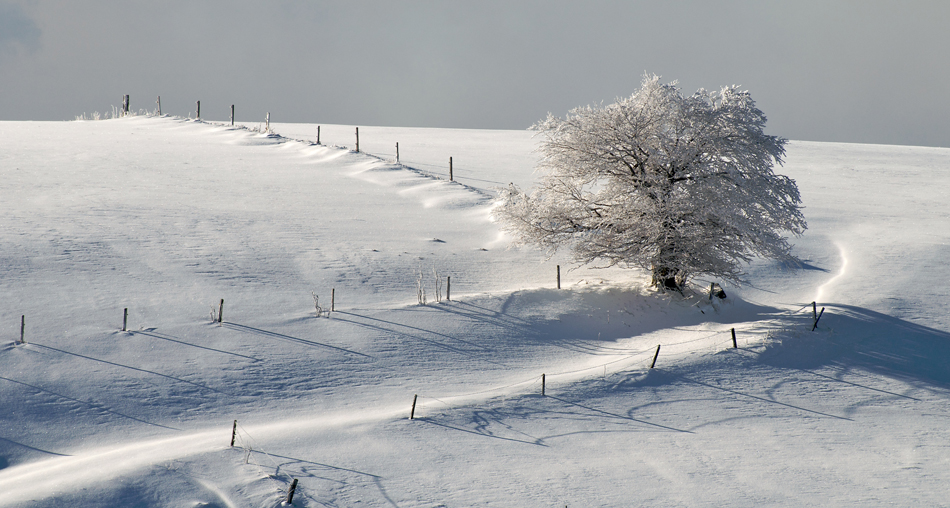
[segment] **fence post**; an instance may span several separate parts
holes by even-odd
[[[736,337],[735,328],[732,328],[731,331],[731,336],[733,344],[733,347],[737,349],[737,344]]]
[[[659,352],[660,352],[661,345],[658,345],[656,351],[655,355],[651,364],[650,369],[653,369],[657,360]]]
[[[448,301],[450,301],[451,280],[451,276],[447,276],[447,280],[446,299]]]
[[[21,344],[25,344],[25,315],[21,315],[21,327],[20,342]]]
[[[561,266],[557,265],[557,289],[561,289],[561,284],[560,267]]]
[[[397,141],[395,145],[396,151],[396,161],[398,164],[400,160],[399,151],[399,144]]]
[[[450,181],[454,181],[453,172],[453,159],[451,156],[449,159],[449,171]]]
[[[818,322],[823,314],[823,313],[825,309],[824,306],[821,310],[821,312],[816,316],[812,330],[814,332],[817,327]]]
[[[233,423],[231,440],[230,442],[230,446],[233,447],[234,445],[236,436],[237,420],[235,419]]]
[[[128,308],[125,308],[124,311],[123,324],[122,331],[127,331]]]
[[[157,96],[157,110],[158,116],[160,116],[162,115],[161,111],[161,107],[160,96]]]
[[[218,322],[221,323],[223,322],[223,308],[224,300],[223,298],[220,300],[218,318]]]
[[[817,309],[816,302],[814,301],[812,302],[813,312],[813,320],[816,320],[817,318]]]
[[[358,152],[360,151],[359,144],[359,129],[360,128],[356,127],[355,136],[356,134],[356,150],[354,151]]]
[[[335,312],[335,288],[331,288],[331,308],[330,310]]]
[[[317,131],[317,133],[316,144],[319,145],[321,144],[320,139],[320,126],[318,126]]]
[[[545,395],[546,389],[546,375],[544,374],[543,373],[541,378],[542,382],[542,391],[541,395],[543,396],[547,396]]]
[[[292,483],[287,496],[285,503],[288,505],[292,504],[293,497],[298,483],[298,479],[294,478]]]
[[[232,127],[234,125],[235,117],[235,105],[232,104],[230,110],[230,121]]]
[[[196,101],[196,119],[200,119],[200,100],[198,101]]]
[[[418,395],[416,394],[414,397],[410,416],[410,420],[414,420],[414,413],[416,406],[417,399]]]
[[[270,121],[270,113],[268,112],[266,113],[265,126],[265,132],[269,133],[270,131],[269,125]]]

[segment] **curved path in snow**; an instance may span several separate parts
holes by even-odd
[[[835,244],[838,248],[841,261],[839,272],[817,288],[815,296],[813,301],[817,302],[821,301],[826,289],[832,287],[842,277],[847,273],[848,261],[847,253],[843,245],[839,242],[835,242]]]

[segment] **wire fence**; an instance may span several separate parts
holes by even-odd
[[[536,391],[539,384],[543,385],[547,379],[581,374],[585,372],[604,371],[603,376],[642,368],[655,359],[664,347],[668,348],[706,342],[700,347],[674,353],[680,355],[687,353],[714,354],[725,349],[738,348],[738,339],[734,342],[734,328],[704,334],[700,337],[674,342],[661,343],[656,348],[652,347],[635,351],[620,358],[577,369],[558,371],[537,375],[507,384],[465,393],[435,396],[426,394],[418,394],[420,415],[424,415],[426,408],[425,400],[435,401],[442,405],[443,409],[457,409],[465,407],[473,407],[484,404],[484,400],[470,400],[474,397],[495,393],[503,396],[514,395],[503,391],[518,387],[524,387],[516,394],[523,394],[531,390]],[[780,314],[792,316],[811,306],[806,306]],[[770,330],[765,333],[763,338],[769,338],[774,330]],[[720,340],[711,340],[721,336],[727,336]],[[747,346],[751,339],[745,338],[744,341]],[[694,333],[703,333],[700,331],[690,331]],[[743,335],[749,335],[746,330]],[[760,332],[757,336],[763,336]]]

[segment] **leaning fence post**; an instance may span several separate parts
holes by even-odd
[[[416,394],[414,397],[411,410],[410,419],[411,420],[415,419],[414,418],[414,413],[416,406],[417,399],[418,395]]]
[[[231,440],[230,442],[230,446],[233,447],[234,445],[236,436],[237,420],[235,419],[233,423]]]
[[[658,345],[656,351],[655,355],[651,364],[650,369],[653,369],[657,360],[659,352],[660,352],[661,345]]]
[[[128,308],[125,308],[124,311],[123,324],[122,331],[127,331]]]
[[[289,505],[290,504],[292,504],[294,493],[298,483],[298,479],[294,478],[292,483],[287,496],[285,503]]]
[[[221,299],[220,302],[219,306],[218,321],[220,323],[222,323],[223,317],[223,309],[224,299]]]
[[[731,331],[731,336],[734,348],[737,348],[737,346],[735,328],[732,328]]]
[[[818,322],[823,314],[825,308],[823,307],[820,312],[815,319],[812,331],[816,331],[815,330],[817,327]]]

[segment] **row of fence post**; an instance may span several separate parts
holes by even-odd
[[[824,309],[823,307],[821,312],[816,312],[817,309],[816,302],[813,302],[813,316],[814,322],[812,332],[817,327],[817,323],[823,313]],[[654,369],[656,365],[661,348],[659,344],[657,346],[649,368]],[[415,419],[414,418],[418,397],[417,393],[413,398],[410,415],[410,420]],[[546,374],[541,374],[541,395],[546,397]],[[738,348],[735,328],[731,328],[730,331],[732,345],[734,349]]]
[[[122,110],[123,115],[128,115],[130,106],[129,95],[123,95]],[[360,153],[359,127],[355,127],[355,152]],[[454,176],[453,157],[449,156],[449,180],[454,182]],[[233,126],[235,121],[235,104],[230,105],[230,125]],[[196,103],[196,119],[201,119],[201,102],[199,99]],[[161,99],[158,95],[156,102],[158,115],[161,116]],[[269,132],[270,114],[268,111],[265,121],[265,130]],[[316,144],[321,144],[320,133],[320,125],[317,129]],[[399,145],[397,141],[396,146],[396,161],[398,164],[400,160],[399,151]]]

